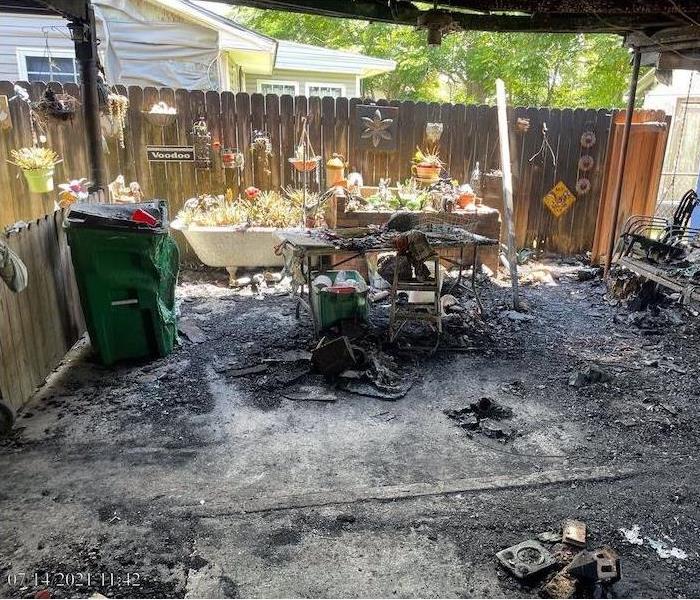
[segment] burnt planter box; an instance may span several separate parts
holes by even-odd
[[[501,234],[501,223],[500,212],[495,208],[483,204],[471,209],[459,209],[449,213],[430,213],[432,219],[457,226],[463,225],[467,230],[499,241]],[[328,202],[325,216],[326,222],[330,228],[365,227],[369,225],[380,226],[386,224],[395,211],[346,211],[346,196],[338,194]],[[495,273],[498,269],[499,251],[498,245],[479,248],[478,261]],[[366,262],[361,256],[345,264],[339,268],[359,270],[366,278],[367,274]],[[454,260],[459,260],[459,249],[447,249],[441,251],[441,255]],[[364,198],[376,193],[378,188],[366,186],[360,190]],[[466,251],[462,263],[469,267],[472,263],[472,252]],[[353,254],[343,254],[333,255],[332,259],[335,264]],[[449,268],[453,266],[448,261],[444,261],[445,266]]]

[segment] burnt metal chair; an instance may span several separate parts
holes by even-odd
[[[628,218],[619,239],[616,255],[618,261],[623,257],[633,255],[643,258],[654,263],[665,263],[681,258],[689,245],[696,243],[699,238],[700,230],[688,227],[689,221],[693,211],[700,203],[700,199],[694,190],[689,190],[683,196],[670,221],[665,217],[634,215]]]
[[[687,227],[693,211],[700,203],[698,196],[693,190],[689,190],[682,198],[671,220],[661,217],[636,215],[628,218],[618,241],[615,262],[646,279],[681,294],[681,303],[700,302],[700,284],[695,275],[685,270],[684,259],[692,248],[700,248],[700,229]]]

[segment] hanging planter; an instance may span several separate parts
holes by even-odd
[[[72,120],[76,113],[80,104],[78,100],[73,96],[69,94],[57,94],[52,89],[47,88],[39,101],[33,103],[32,108],[42,119],[46,120],[51,119],[64,122]]]
[[[311,159],[304,160],[296,157],[287,159],[298,172],[309,172],[315,170],[320,160],[320,157],[315,157]]]
[[[302,133],[295,150],[295,155],[288,159],[297,172],[309,172],[316,169],[322,157],[316,155],[310,141],[308,130],[308,123],[304,117],[302,127]]]
[[[26,147],[19,150],[12,150],[11,155],[13,160],[8,162],[17,166],[21,169],[27,182],[30,192],[37,193],[44,193],[51,192],[54,188],[53,178],[55,165],[62,161],[51,148],[37,147]]]
[[[170,106],[161,100],[160,102],[154,104],[149,111],[142,111],[147,121],[151,124],[158,127],[166,127],[172,125],[175,121],[177,114],[176,108]]]
[[[121,148],[125,148],[124,139],[124,132],[126,125],[127,116],[129,105],[129,99],[125,96],[114,93],[110,93],[107,100],[107,114],[118,134],[119,143]]]

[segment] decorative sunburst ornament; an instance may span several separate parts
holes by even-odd
[[[359,149],[372,151],[387,152],[397,151],[397,126],[399,114],[398,106],[358,105],[356,109],[356,126],[358,145]]]
[[[383,118],[379,109],[376,109],[371,118],[367,117],[362,117],[361,119],[364,126],[364,129],[361,135],[362,138],[371,139],[372,144],[375,148],[378,147],[382,140],[390,140],[392,136],[388,131],[394,120],[390,118]]]

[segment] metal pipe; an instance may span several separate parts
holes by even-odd
[[[628,99],[620,153],[621,153],[620,159],[618,165],[615,192],[613,199],[613,210],[605,268],[606,277],[611,267],[613,253],[617,236],[617,223],[619,216],[620,203],[630,134],[640,68],[641,60],[641,53],[638,48],[634,48],[632,71],[628,95]]]
[[[85,138],[90,169],[91,191],[106,189],[106,174],[102,151],[102,136],[100,122],[100,112],[97,85],[97,50],[95,20],[93,7],[88,0],[86,4],[88,18],[87,22],[75,20],[71,24],[71,30],[74,41],[76,58],[79,65],[81,81],[82,100],[85,128]]]

